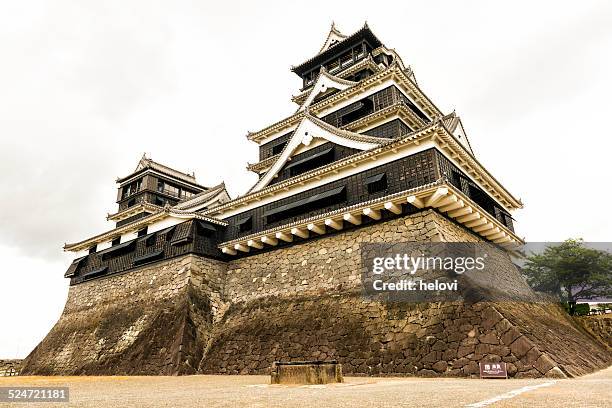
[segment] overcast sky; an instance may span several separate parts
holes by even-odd
[[[556,241],[575,236],[594,241],[612,241],[610,174],[612,67],[612,3],[605,1],[558,2],[426,1],[315,1],[299,2],[231,1],[55,1],[7,1],[0,3],[0,252],[0,358],[25,357],[59,318],[66,298],[69,282],[62,277],[72,257],[61,250],[63,243],[78,241],[111,228],[105,214],[116,211],[116,177],[130,174],[145,151],[155,160],[183,170],[195,171],[200,184],[213,185],[224,179],[232,196],[245,193],[257,178],[245,169],[246,163],[257,161],[257,146],[244,138],[248,130],[256,131],[292,113],[296,107],[290,100],[302,83],[288,68],[314,55],[324,42],[332,19],[343,33],[353,33],[366,21],[383,43],[399,52],[405,63],[413,67],[419,85],[443,112],[458,111],[477,157],[526,207],[515,214],[517,234],[533,241]]]

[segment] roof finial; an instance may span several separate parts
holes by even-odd
[[[369,27],[367,21],[368,20],[365,20],[363,28],[365,29],[369,29]]]

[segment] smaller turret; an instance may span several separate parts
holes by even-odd
[[[156,162],[143,155],[136,168],[130,175],[117,179],[119,185],[117,198],[118,212],[108,216],[108,220],[115,221],[118,227],[150,214],[158,207],[173,206],[197,194],[207,191],[207,187],[197,184],[195,174],[187,174]]]

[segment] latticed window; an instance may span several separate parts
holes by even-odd
[[[281,153],[287,143],[287,141],[284,141],[272,147],[272,154],[275,155]]]
[[[124,187],[123,186],[122,194],[122,198],[126,198],[134,194],[140,190],[142,180],[137,180]]]
[[[369,195],[386,190],[388,186],[387,180],[386,173],[380,173],[369,177],[366,179],[366,183]]]
[[[240,232],[246,232],[251,231],[253,227],[252,216],[250,216],[242,219],[237,222],[237,225]]]

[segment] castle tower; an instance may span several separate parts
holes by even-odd
[[[154,161],[143,155],[136,168],[131,174],[117,179],[118,189],[117,201],[118,211],[108,216],[108,220],[115,221],[117,228],[150,214],[160,207],[176,205],[179,201],[184,201],[199,193],[207,192],[209,188],[197,184],[195,175],[181,172]]]
[[[246,136],[259,146],[259,159],[246,167],[260,177],[246,194],[230,200],[223,184],[206,189],[191,176],[143,158],[133,174],[119,180],[118,212],[109,216],[116,228],[64,246],[77,257],[65,273],[71,284],[67,304],[60,320],[24,363],[23,373],[114,374],[266,373],[276,360],[339,359],[346,374],[407,374],[458,376],[477,375],[480,360],[508,362],[511,376],[561,376],[582,374],[609,364],[610,358],[601,345],[574,326],[558,309],[547,305],[511,305],[475,303],[393,304],[361,297],[361,244],[366,243],[453,241],[480,242],[497,249],[499,269],[489,278],[499,289],[533,295],[503,250],[503,246],[523,242],[515,233],[511,213],[523,205],[477,160],[458,114],[441,112],[416,83],[415,75],[394,50],[384,45],[367,25],[347,36],[333,25],[317,54],[291,69],[301,80],[294,113]]]

